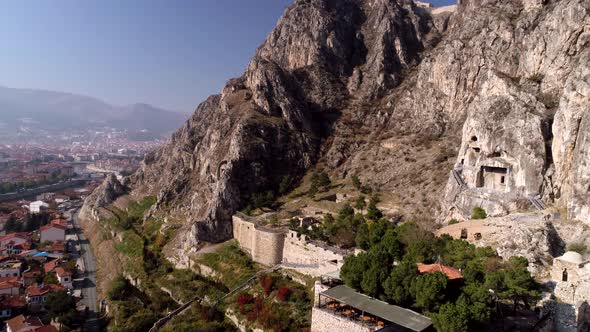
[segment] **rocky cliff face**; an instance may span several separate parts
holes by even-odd
[[[80,218],[87,220],[93,220],[98,221],[99,217],[99,209],[107,207],[114,202],[119,197],[125,194],[129,191],[129,188],[118,180],[114,174],[109,174],[104,181],[91,195],[87,197],[83,206],[80,211]]]
[[[486,200],[502,214],[510,209],[498,195],[516,199],[538,194],[547,200],[570,206],[572,217],[588,218],[588,138],[588,81],[589,3],[584,0],[466,0],[455,9],[434,9],[416,5],[412,0],[297,0],[285,13],[240,78],[230,80],[220,95],[211,97],[199,106],[194,115],[171,139],[167,145],[147,158],[142,169],[129,180],[135,193],[158,195],[156,210],[187,220],[185,231],[177,237],[177,261],[200,241],[219,241],[231,237],[231,214],[242,206],[252,193],[276,188],[284,174],[297,178],[318,161],[343,178],[355,173],[376,190],[387,191],[406,197],[404,211],[409,216],[427,216],[452,210],[462,214],[477,202]],[[461,165],[459,174],[468,187],[460,187],[451,179],[444,188],[453,164]]]

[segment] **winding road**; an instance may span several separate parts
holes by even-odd
[[[88,315],[84,325],[83,331],[101,331],[101,322],[99,318],[100,314],[98,307],[98,300],[96,284],[96,261],[88,240],[86,238],[81,229],[78,218],[78,211],[73,216],[73,222],[74,230],[78,236],[82,257],[84,264],[85,277],[83,281],[81,292],[83,297],[81,301],[88,309]]]

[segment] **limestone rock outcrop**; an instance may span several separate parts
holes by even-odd
[[[106,207],[113,203],[119,197],[125,194],[129,191],[128,187],[120,182],[114,174],[109,174],[101,185],[94,190],[85,200],[84,204],[80,211],[80,217],[89,220],[98,220],[99,216],[99,209]]]
[[[240,78],[230,80],[220,94],[208,98],[166,145],[146,158],[141,170],[128,179],[133,194],[158,196],[156,207],[150,213],[165,212],[172,217],[188,221],[174,242],[177,263],[201,241],[220,241],[231,237],[231,214],[245,205],[251,194],[276,189],[284,175],[297,179],[316,163],[320,163],[343,179],[357,173],[366,186],[396,195],[404,206],[400,208],[405,215],[419,220],[454,214],[467,218],[471,208],[483,204],[495,216],[523,208],[519,201],[534,197],[568,207],[571,217],[583,219],[590,223],[588,149],[588,57],[590,2],[583,0],[465,0],[455,7],[433,8],[407,0],[296,0],[286,11]]]

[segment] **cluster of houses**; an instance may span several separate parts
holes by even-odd
[[[6,331],[58,331],[49,325],[42,324],[35,314],[45,312],[44,304],[49,294],[57,292],[66,292],[71,295],[73,288],[73,278],[77,270],[77,262],[69,254],[70,244],[66,241],[68,229],[72,228],[70,223],[63,219],[54,219],[36,231],[28,233],[24,232],[11,233],[0,237],[0,319],[4,320]]]
[[[28,182],[39,182],[60,177],[63,179],[74,177],[75,170],[74,166],[66,163],[58,162],[25,162],[9,158],[4,158],[0,160],[0,183],[5,182],[9,183]]]
[[[0,202],[0,236],[4,235],[11,230],[5,230],[8,221],[11,220],[19,224],[24,224],[32,215],[61,213],[63,214],[72,209],[79,207],[87,196],[98,186],[98,182],[93,182],[82,188],[74,188],[65,190],[61,193],[46,192],[36,196],[35,200],[31,201],[23,199],[15,201]]]

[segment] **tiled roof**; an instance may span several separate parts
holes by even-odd
[[[460,271],[454,268],[440,264],[441,263],[429,264],[417,263],[417,266],[421,274],[427,273],[440,272],[446,275],[449,280],[464,279]]]
[[[65,225],[61,223],[54,220],[49,224],[45,225],[40,228],[40,232],[45,231],[51,228],[56,228],[64,230],[68,229],[67,228],[67,224]]]
[[[54,270],[57,266],[59,262],[57,259],[55,260],[53,260],[44,264],[44,270],[47,274],[48,273]]]
[[[30,238],[30,236],[26,233],[10,233],[0,238],[0,241],[3,242],[9,240],[13,238],[20,238],[25,240],[29,240]]]
[[[8,277],[0,279],[8,279],[10,280],[0,281],[0,290],[2,290],[14,288],[20,288],[21,284],[19,280],[19,277]]]
[[[21,296],[17,295],[1,294],[0,297],[0,308],[3,309],[11,309],[16,308],[14,309],[25,307],[26,305],[26,300]]]
[[[30,286],[26,289],[26,292],[27,296],[41,296],[51,292],[57,292],[65,290],[64,286],[52,284],[41,284],[39,285],[35,283]]]
[[[37,327],[42,327],[43,325],[41,321],[40,321],[38,317],[30,316],[26,316],[20,315],[6,321],[5,323],[7,324],[11,331],[30,331]]]

